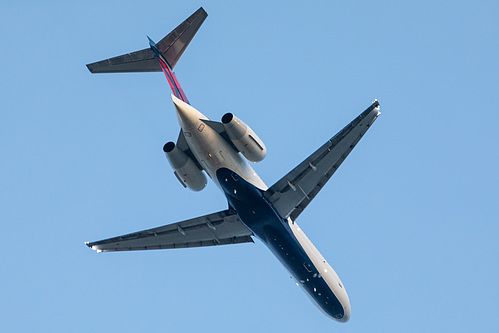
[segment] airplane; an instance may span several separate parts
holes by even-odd
[[[205,10],[201,7],[159,42],[155,43],[149,38],[149,48],[86,65],[91,73],[142,72],[164,72],[172,91],[172,98],[181,129],[177,141],[165,143],[163,149],[176,177],[183,187],[195,191],[201,191],[207,184],[205,172],[223,192],[228,202],[228,209],[171,224],[90,243],[86,243],[88,247],[99,252],[144,250],[201,247],[254,242],[253,238],[257,238],[266,245],[291,274],[317,307],[330,317],[340,322],[347,322],[351,315],[350,301],[344,286],[336,273],[296,223],[298,217],[324,186],[380,114],[380,107],[377,100],[351,122],[272,186],[268,188],[248,162],[261,162],[267,154],[266,146],[250,127],[232,113],[223,114],[220,122],[210,120],[190,104],[173,71],[174,67],[207,16]]]

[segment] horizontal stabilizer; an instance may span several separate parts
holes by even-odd
[[[122,251],[145,250],[199,247],[242,243],[249,242],[253,242],[251,237],[253,234],[240,220],[234,210],[229,209],[215,213],[155,228],[90,243],[87,243],[87,246],[99,252]]]
[[[178,26],[158,43],[155,46],[167,62],[172,70],[207,16],[203,8],[199,8],[198,10]],[[87,65],[88,69],[93,73],[107,73],[130,72],[162,72],[162,69],[159,62],[155,59],[155,55],[152,49],[149,48],[130,53],[93,63]]]
[[[379,115],[379,104],[376,100],[372,105],[351,122],[332,138],[296,167],[267,190],[264,195],[284,219],[290,217],[294,221],[314,198],[327,182],[346,158]]]
[[[137,72],[161,72],[162,70],[160,65],[155,56],[153,51],[149,48],[112,58],[86,65],[87,67],[92,73],[114,73]]]
[[[193,14],[183,22],[175,29],[156,44],[158,50],[165,58],[170,66],[171,69],[173,69],[183,53],[206,18],[208,13],[201,7]]]

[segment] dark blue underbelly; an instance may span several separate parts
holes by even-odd
[[[344,315],[343,308],[331,289],[321,277],[320,273],[314,265],[307,254],[294,235],[286,221],[280,217],[268,202],[263,198],[262,191],[247,182],[229,169],[222,168],[217,171],[217,178],[227,197],[229,204],[237,213],[242,222],[267,246],[288,270],[314,301],[329,315],[340,320]]]

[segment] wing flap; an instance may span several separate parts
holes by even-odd
[[[372,105],[301,163],[267,190],[264,195],[275,208],[280,215],[285,218],[290,217],[295,220],[318,193],[331,177],[379,115],[379,104],[376,100]]]
[[[253,242],[251,237],[253,234],[239,219],[234,210],[227,210],[191,219],[159,227],[107,239],[86,244],[91,248],[100,252],[143,250],[164,249],[196,247],[235,244],[249,242]]]

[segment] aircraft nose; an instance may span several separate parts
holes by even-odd
[[[343,293],[339,295],[339,301],[341,305],[343,308],[343,316],[341,319],[337,319],[338,321],[343,322],[347,322],[350,318],[351,314],[351,310],[350,303],[348,296],[345,290],[343,288]]]
[[[350,318],[351,314],[350,305],[348,301],[348,304],[342,304],[344,310],[344,314],[342,318],[340,319],[338,319],[338,321],[343,322],[347,322]]]

